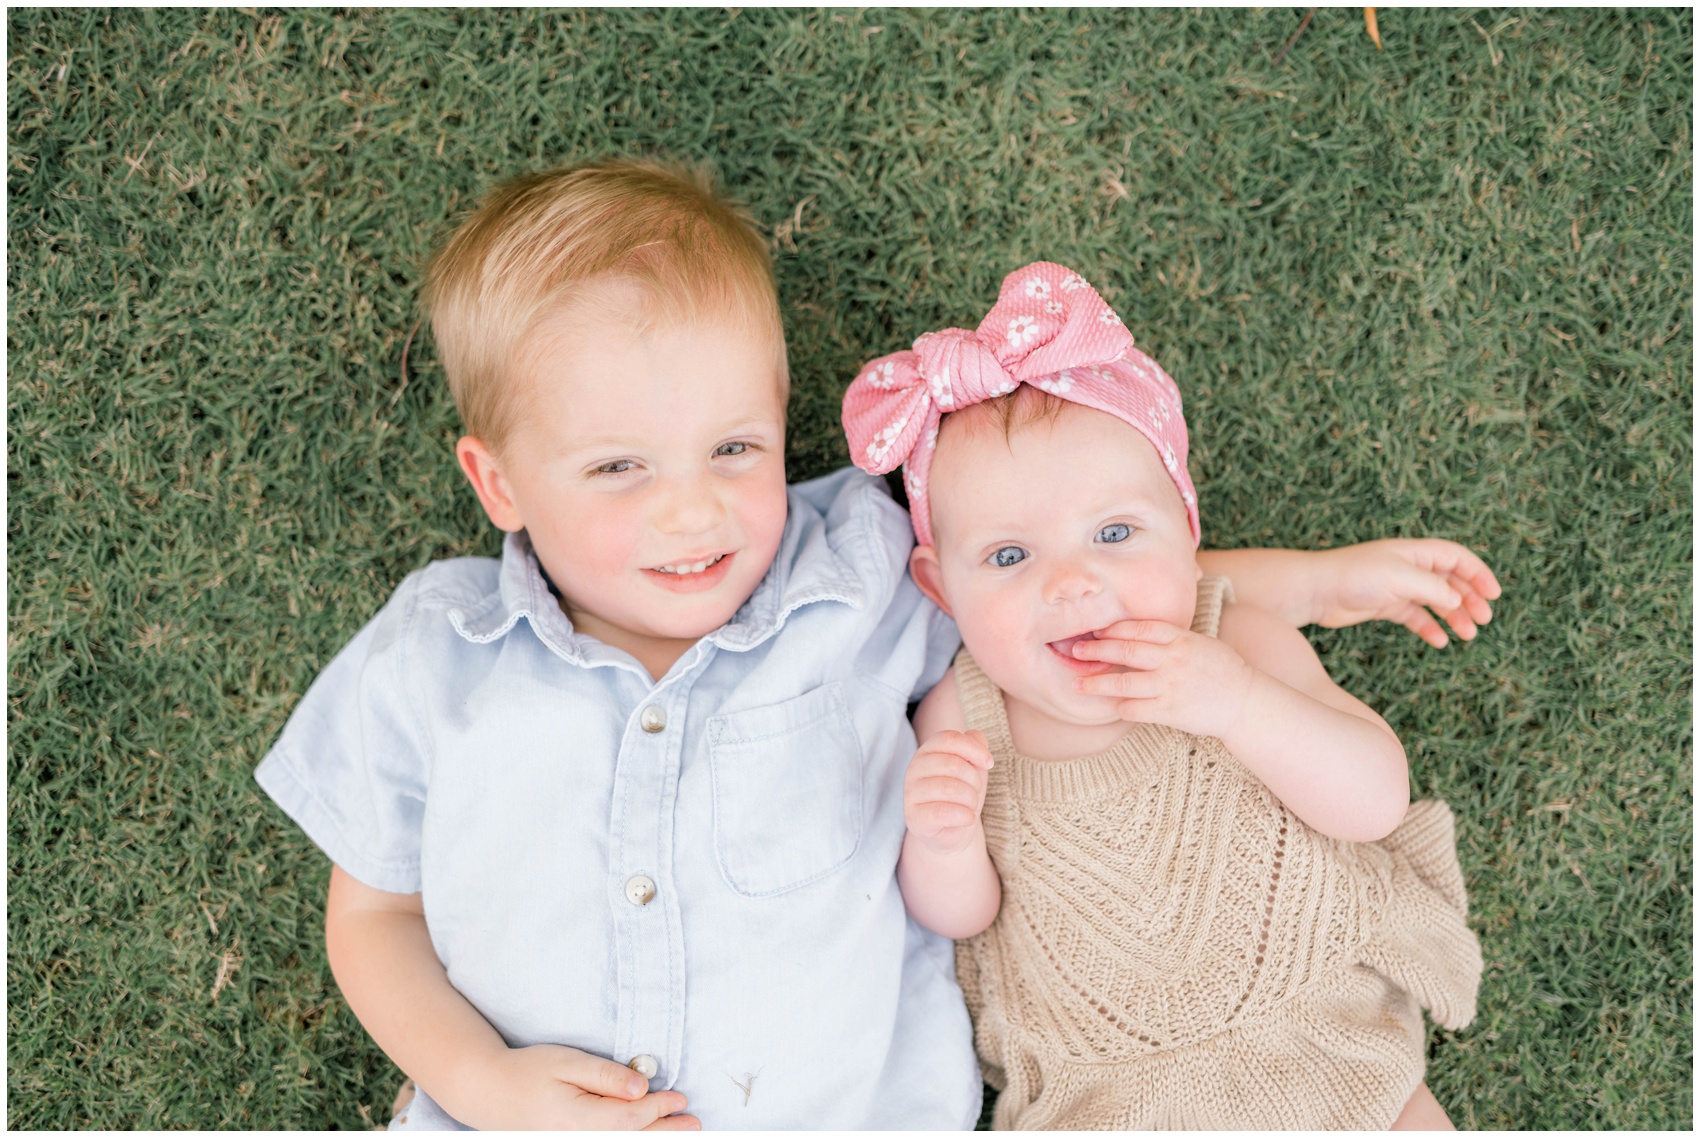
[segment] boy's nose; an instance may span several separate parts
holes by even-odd
[[[1079,602],[1100,592],[1101,585],[1096,576],[1080,566],[1069,563],[1062,563],[1055,566],[1044,582],[1044,600],[1051,604]]]
[[[728,515],[723,503],[710,487],[700,482],[693,481],[675,485],[666,493],[655,516],[655,526],[663,533],[681,535],[704,533],[718,526]]]

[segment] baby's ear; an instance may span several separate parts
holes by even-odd
[[[912,578],[925,596],[938,606],[948,616],[954,616],[943,592],[941,570],[936,548],[930,545],[920,545],[912,550],[909,563]]]
[[[459,465],[471,484],[482,506],[494,525],[505,531],[515,532],[525,527],[513,500],[508,481],[495,454],[478,437],[464,436],[456,444],[456,454]]]

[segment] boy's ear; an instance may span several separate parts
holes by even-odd
[[[513,498],[510,487],[499,460],[481,440],[472,436],[462,436],[456,444],[456,456],[461,468],[471,484],[482,506],[494,525],[505,531],[514,532],[525,527]]]
[[[942,591],[942,576],[938,556],[934,545],[917,546],[912,550],[909,561],[911,576],[924,595],[934,603],[949,616],[955,617]]]

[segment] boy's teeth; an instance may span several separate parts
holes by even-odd
[[[720,561],[726,555],[718,555],[710,559],[689,564],[657,567],[657,571],[667,573],[685,575],[702,572]]]

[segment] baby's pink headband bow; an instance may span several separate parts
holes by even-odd
[[[927,492],[929,474],[942,414],[1012,392],[1024,381],[1061,398],[1114,415],[1142,433],[1156,449],[1184,500],[1196,546],[1201,534],[1195,492],[1186,464],[1187,434],[1177,385],[1156,363],[1138,349],[1117,315],[1082,277],[1059,264],[1037,261],[1005,277],[997,303],[975,331],[953,328],[920,336],[911,350],[886,355],[868,363],[846,391],[842,418],[856,466],[881,475],[903,464],[913,526],[920,544],[933,544]]]

